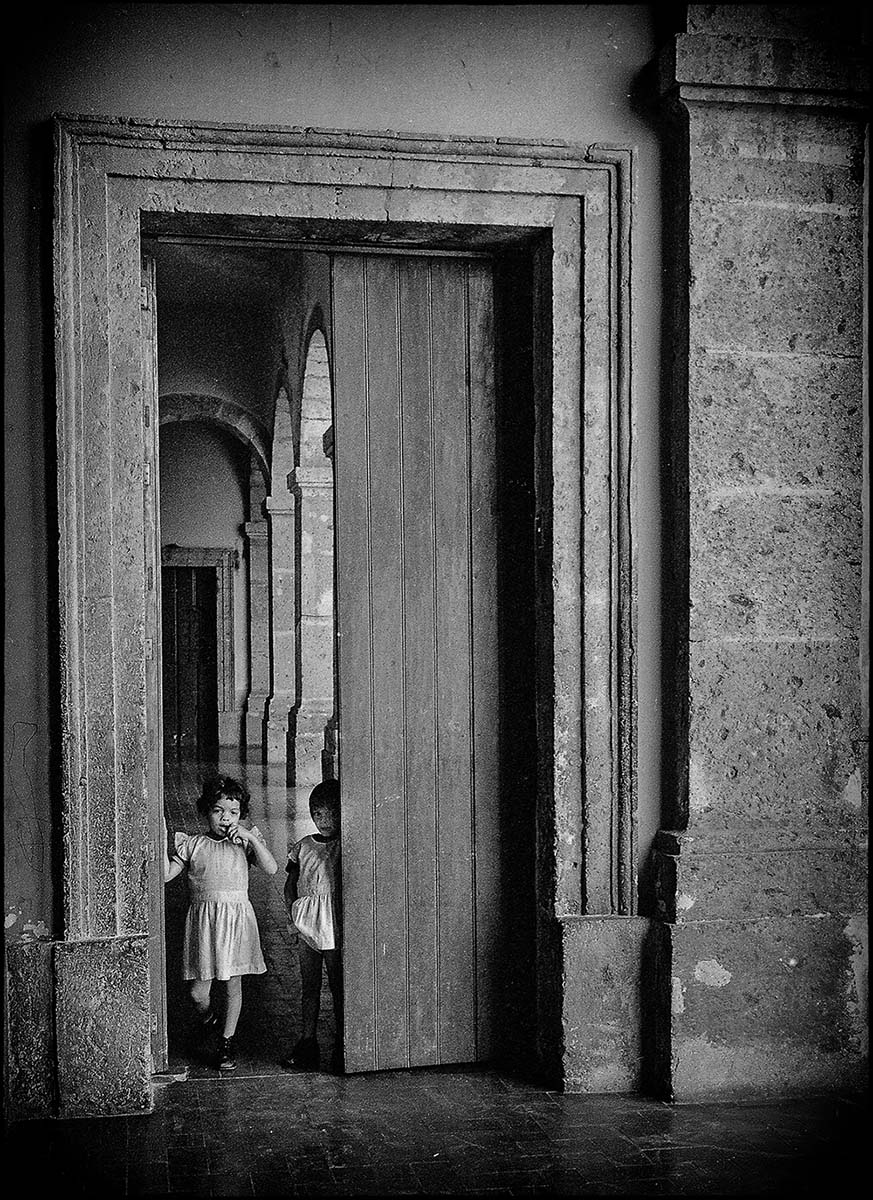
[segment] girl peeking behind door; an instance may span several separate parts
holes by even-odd
[[[284,895],[291,922],[289,930],[297,941],[302,985],[302,1034],[288,1058],[281,1063],[285,1067],[318,1067],[320,1055],[316,1034],[320,1003],[323,963],[326,969],[334,1007],[335,1041],[332,1064],[334,1070],[343,1070],[342,1041],[343,1016],[342,971],[340,944],[340,788],[337,780],[326,780],[315,786],[309,800],[310,813],[317,831],[294,844],[289,851]]]

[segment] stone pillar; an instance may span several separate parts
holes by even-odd
[[[294,760],[294,781],[297,786],[314,784],[322,780],[322,756],[325,746],[325,731],[334,709],[334,612],[333,471],[327,466],[295,467],[288,477],[288,486],[297,499],[300,540],[300,593],[299,630],[300,691],[293,715]]]
[[[677,224],[669,260],[677,265],[672,355],[677,604],[681,638],[675,719],[677,766],[670,824],[656,839],[655,888],[662,923],[653,986],[661,986],[662,1018],[653,1038],[655,1079],[673,1098],[851,1087],[863,1079],[866,737],[862,708],[861,645],[864,178],[864,59],[856,48],[856,16],[840,6],[690,5],[687,26],[662,64],[664,89],[673,106],[677,159],[667,173],[680,189],[666,210]]]
[[[264,725],[270,685],[269,660],[269,623],[270,619],[268,525],[266,520],[254,520],[245,523],[244,530],[248,543],[249,576],[250,685],[244,708],[246,745],[252,748],[264,748]]]
[[[289,714],[296,700],[296,578],[295,565],[296,507],[294,495],[287,491],[279,495],[267,498],[266,505],[270,527],[270,565],[272,589],[271,629],[272,661],[271,692],[267,707],[266,738],[266,759],[268,763],[286,764],[288,759]]]

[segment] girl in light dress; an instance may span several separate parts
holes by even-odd
[[[256,863],[269,875],[279,869],[258,828],[244,825],[249,815],[250,797],[244,786],[231,777],[217,776],[206,781],[197,803],[198,812],[206,819],[207,831],[191,835],[176,832],[174,855],[167,858],[165,837],[165,882],[186,871],[189,888],[189,906],[186,916],[183,949],[183,978],[190,981],[190,992],[204,1035],[218,1031],[220,1021],[211,1004],[213,980],[227,981],[227,999],[216,1064],[222,1072],[236,1069],[233,1040],[242,1005],[241,977],[246,974],[261,974],[266,971],[256,917],[248,896],[249,865]]]
[[[322,968],[324,963],[333,1000],[336,1035],[333,1062],[334,1070],[342,1070],[343,993],[340,942],[340,790],[338,780],[325,780],[313,789],[309,801],[310,813],[318,831],[297,841],[289,851],[284,895],[291,923],[288,929],[297,940],[302,986],[302,1034],[283,1067],[318,1067],[320,1055],[316,1031],[320,1007]]]

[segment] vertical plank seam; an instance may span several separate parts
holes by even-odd
[[[478,1023],[479,994],[478,953],[475,763],[475,690],[474,669],[475,665],[474,620],[474,572],[472,507],[473,501],[472,406],[470,277],[469,263],[463,263],[463,329],[466,420],[464,424],[466,481],[465,538],[468,577],[467,582],[468,619],[467,624],[468,648],[468,720],[469,754],[468,779],[470,799],[470,905],[473,995],[472,1014],[472,1029],[474,1049],[474,1061],[478,1059],[479,1042]]]
[[[370,413],[370,397],[369,376],[370,372],[368,302],[368,259],[362,255],[361,260],[362,284],[362,309],[364,360],[363,380],[364,398],[364,442],[366,514],[366,532],[367,612],[370,730],[370,840],[373,848],[371,865],[372,877],[372,969],[373,1057],[374,1067],[378,1070],[378,974],[377,970],[378,852],[375,817],[376,787],[376,773],[374,663],[372,548]]]
[[[398,257],[395,261],[395,351],[398,397],[397,421],[398,441],[399,531],[401,602],[400,636],[401,656],[401,673],[402,789],[404,844],[404,871],[403,876],[404,898],[405,1018],[406,1064],[410,1064],[410,924],[409,891],[409,823],[408,800],[408,696],[406,662],[407,638],[406,634],[407,616],[406,587],[405,530],[404,400],[401,331],[401,276],[404,261]]]
[[[433,552],[431,558],[433,684],[433,835],[434,857],[434,972],[433,981],[435,1005],[435,1050],[437,1063],[442,1062],[441,1047],[441,969],[440,956],[441,934],[440,920],[441,906],[439,835],[440,748],[438,699],[438,675],[439,671],[436,506],[435,398],[434,391],[433,265],[430,259],[427,263],[426,293],[427,297],[428,402],[429,447],[431,461],[430,483],[431,533],[433,541]]]

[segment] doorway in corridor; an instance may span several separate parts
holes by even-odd
[[[527,1061],[558,1082],[574,1052],[565,1040],[567,1005],[577,968],[576,917],[633,915],[636,903],[635,604],[631,501],[631,311],[633,153],[627,148],[275,128],[180,124],[97,117],[62,117],[56,121],[55,289],[61,628],[76,634],[63,648],[61,765],[66,836],[63,849],[65,928],[70,939],[134,938],[135,953],[161,958],[163,885],[153,867],[161,837],[162,730],[154,647],[159,639],[160,563],[154,537],[157,390],[147,354],[148,288],[141,269],[141,250],[166,239],[298,255],[291,295],[308,297],[309,268],[345,253],[491,261],[494,281],[494,356],[499,519],[498,609],[500,811],[511,814],[499,843],[520,907],[500,929],[526,953],[505,955],[518,970],[520,999],[506,1004],[515,1020],[498,1021],[502,1039],[536,1045]],[[291,521],[293,470],[271,470],[277,439],[231,398],[211,391],[212,363],[172,385],[181,411],[218,399],[222,417],[247,440],[264,473],[252,538],[259,543],[267,521]],[[294,675],[275,694],[269,673],[248,694],[245,722],[290,734]],[[163,971],[129,977],[139,1048],[161,1023]],[[146,1105],[151,1094],[142,1054],[111,1090],[107,1103]],[[279,363],[235,352],[235,341],[202,324],[194,334],[247,373]],[[395,886],[378,854],[360,886],[378,909]],[[318,306],[306,304],[287,344],[305,345]],[[290,405],[299,401],[300,356],[288,363]],[[328,340],[334,327],[329,284],[319,327]],[[501,271],[514,255],[521,270]],[[346,857],[361,852],[346,838]]]
[[[217,590],[215,572],[207,567],[171,566],[164,562],[162,566],[162,641],[163,747],[165,759],[181,758],[204,762],[216,760],[218,751]]]
[[[495,1060],[518,1064],[532,1058],[534,995],[535,700],[534,387],[537,326],[534,303],[535,248],[530,242],[458,251],[384,246],[377,249],[335,244],[317,251],[270,245],[270,254],[318,258],[330,289],[319,299],[329,357],[332,468],[334,484],[332,565],[319,603],[335,623],[338,764],[343,793],[343,953],[346,1001],[344,1038],[346,1071]],[[277,661],[277,625],[289,625],[273,572],[268,619],[270,656],[262,744],[254,747],[244,713],[236,745],[219,743],[196,697],[217,687],[208,664],[221,658],[206,627],[215,628],[214,572],[164,565],[162,577],[164,766],[181,747],[196,746],[191,762],[238,761],[269,803],[273,851],[281,866],[293,831],[298,837],[307,787],[289,788],[269,761],[270,720],[287,662]],[[250,490],[246,527],[266,517],[269,561],[288,482],[302,514],[308,464],[301,461],[302,381],[286,371],[274,389],[266,496]],[[270,926],[269,970],[286,981],[296,969],[293,950],[278,927],[276,896],[261,889],[259,918]],[[296,1016],[274,991],[268,1000],[282,1044]],[[298,551],[293,621],[307,620]],[[253,249],[222,239],[220,252],[243,263]],[[305,363],[310,327],[291,351]],[[289,704],[287,746],[294,750],[294,708]],[[249,699],[256,666],[249,642]],[[161,299],[160,243],[158,239],[157,295]],[[251,1026],[269,1036],[262,1019]]]

